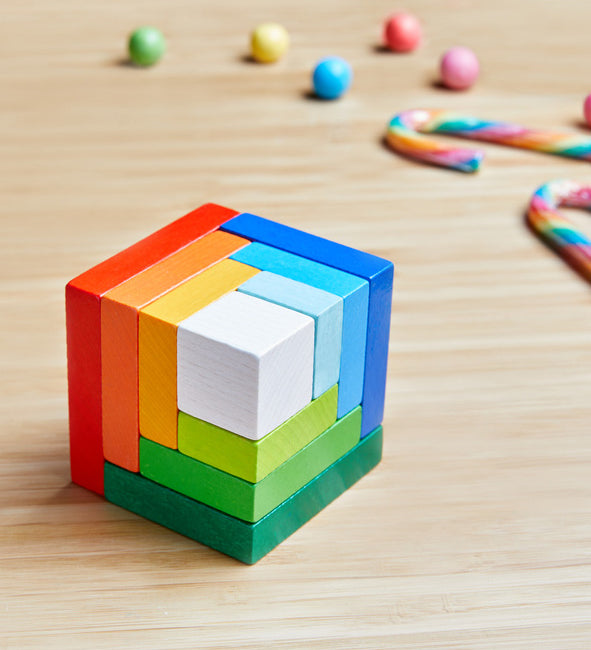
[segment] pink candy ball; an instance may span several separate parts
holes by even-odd
[[[469,88],[477,79],[479,72],[479,65],[478,60],[472,50],[464,47],[453,47],[445,52],[441,60],[440,68],[442,83],[449,88],[457,90],[463,90]]]
[[[586,97],[583,107],[584,117],[586,122],[590,127],[591,125],[591,94]]]
[[[384,27],[384,43],[390,50],[398,52],[409,52],[415,50],[420,43],[422,35],[421,25],[416,17],[411,14],[405,13],[395,13],[386,20]]]

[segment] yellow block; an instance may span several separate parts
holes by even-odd
[[[139,311],[139,422],[141,435],[160,444],[174,449],[178,447],[177,438],[177,329],[180,322],[225,294],[236,289],[247,280],[257,274],[259,270],[236,261],[227,259],[206,270]]]

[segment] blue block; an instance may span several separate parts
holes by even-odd
[[[363,377],[364,373],[369,287],[367,282],[355,276],[318,263],[260,243],[253,243],[233,254],[230,258],[264,271],[268,271],[312,286],[336,295],[343,299],[343,315],[341,349],[341,357],[337,417],[342,417],[361,403],[363,392]]]
[[[362,438],[381,423],[383,419],[388,351],[394,266],[389,261],[250,214],[246,213],[237,216],[222,225],[222,229],[240,236],[283,250],[359,277],[369,282],[369,301],[367,335],[364,364],[363,409]]]
[[[340,365],[343,312],[343,301],[340,297],[309,285],[276,274],[262,271],[239,287],[238,291],[257,297],[308,315],[315,320],[315,334],[313,399],[315,399],[338,382]]]

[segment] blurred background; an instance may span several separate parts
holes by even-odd
[[[591,637],[591,343],[589,287],[526,229],[523,216],[533,190],[556,177],[591,183],[590,164],[490,145],[481,172],[468,176],[411,162],[394,154],[383,144],[387,123],[394,113],[411,108],[445,108],[533,127],[590,134],[582,122],[582,102],[591,89],[585,65],[591,55],[589,2],[409,0],[403,7],[385,1],[269,2],[38,2],[30,0],[3,6],[0,30],[0,243],[1,318],[0,340],[0,648],[148,648],[588,648]],[[393,260],[396,266],[382,465],[252,569],[122,510],[69,483],[64,286],[74,276],[206,201],[266,217]],[[326,103],[310,96],[310,75],[316,60],[332,53],[346,58],[354,69],[353,87],[341,100]],[[439,57],[454,44],[472,48],[480,60],[481,76],[468,92],[452,92],[437,85]],[[399,56],[381,48],[382,23],[390,12],[410,10],[421,20],[425,40],[416,52]],[[291,50],[275,65],[249,62],[249,33],[258,23],[272,19],[290,32]],[[142,70],[129,65],[125,46],[129,32],[145,23],[161,29],[169,48],[159,65]],[[588,215],[571,214],[589,232]]]

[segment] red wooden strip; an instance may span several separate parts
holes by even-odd
[[[67,330],[71,473],[73,482],[100,494],[104,494],[102,431],[101,378],[100,297],[115,287],[214,230],[238,213],[233,210],[213,204],[205,204],[75,278],[66,286],[66,322]]]

